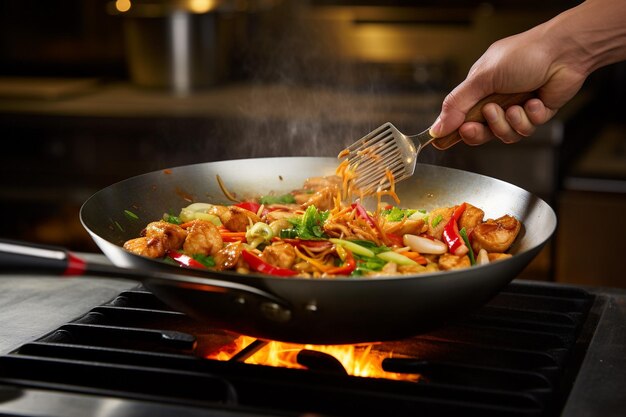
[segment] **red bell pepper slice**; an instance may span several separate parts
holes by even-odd
[[[274,266],[268,263],[263,260],[258,256],[251,252],[246,250],[242,250],[242,256],[245,261],[254,271],[266,274],[278,276],[292,276],[297,274],[297,272],[289,269]]]
[[[350,275],[356,268],[356,262],[351,252],[346,249],[346,257],[342,266],[331,268],[325,271],[326,273],[336,275]]]
[[[191,257],[183,253],[178,252],[173,250],[167,251],[167,256],[175,261],[182,267],[192,268],[207,269],[203,264],[197,261]]]
[[[466,206],[466,203],[461,203],[455,210],[452,216],[448,222],[444,227],[442,236],[448,247],[450,253],[459,256],[465,255],[469,250],[465,244],[463,238],[460,236],[457,222],[465,210]]]
[[[250,211],[256,214],[257,214],[261,206],[259,203],[247,201],[246,201],[233,205]]]

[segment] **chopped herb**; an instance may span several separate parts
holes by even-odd
[[[468,256],[469,256],[471,265],[473,265],[476,263],[475,258],[472,247],[470,244],[468,236],[465,227],[463,227],[463,228],[459,230],[459,234],[468,248],[469,249]]]
[[[206,255],[198,254],[194,254],[190,256],[195,260],[199,262],[206,267],[213,267],[216,265],[214,260],[213,257]]]
[[[263,196],[259,198],[258,202],[265,205],[278,204],[292,204],[296,202],[295,197],[291,194],[283,194],[285,195],[275,196],[271,195]]]
[[[116,221],[114,222],[118,229],[122,232],[124,232],[124,228]]]
[[[326,238],[323,228],[324,223],[329,215],[329,211],[320,212],[315,206],[309,206],[306,210],[302,217],[289,219],[288,220],[293,224],[299,238],[304,239],[317,239]]]
[[[293,239],[298,237],[298,233],[296,229],[294,228],[291,228],[287,229],[282,229],[279,234],[280,238],[287,239]]]
[[[129,210],[124,210],[124,215],[130,219],[135,220],[139,220],[139,218],[136,214]]]
[[[437,227],[438,224],[443,220],[443,216],[440,214],[433,219],[431,223],[432,227]]]
[[[406,217],[407,218],[417,211],[413,209],[402,209],[398,207],[393,207],[390,209],[384,210],[380,213],[389,221],[396,221],[394,222],[400,221]]]
[[[164,263],[175,266],[180,266],[180,264],[170,257],[169,256],[165,256],[162,260]]]
[[[352,275],[363,275],[370,272],[380,271],[387,262],[381,258],[375,257],[364,257],[354,254],[357,265]]]
[[[181,219],[177,216],[172,214],[166,213],[163,216],[163,220],[169,223],[179,225],[183,223]]]

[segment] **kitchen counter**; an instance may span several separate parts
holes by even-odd
[[[56,96],[42,95],[38,97],[28,89],[23,98],[15,94],[3,95],[0,89],[0,113],[22,115],[119,118],[167,117],[225,119],[248,119],[254,121],[288,118],[294,120],[308,119],[327,120],[344,123],[374,123],[389,119],[399,122],[414,118],[416,114],[436,112],[443,97],[442,93],[402,92],[376,94],[371,91],[358,91],[304,86],[273,84],[258,85],[246,83],[225,85],[184,95],[176,95],[167,91],[144,89],[125,83],[112,83],[95,86],[87,84],[84,91],[71,90],[65,95],[61,93]]]
[[[33,340],[69,321],[82,315],[92,307],[108,301],[124,290],[138,286],[135,282],[118,279],[107,279],[91,277],[67,278],[48,276],[22,275],[11,274],[3,276],[0,283],[0,354],[8,353],[26,342]],[[91,261],[106,262],[101,254],[81,254],[82,257]]]
[[[212,120],[223,120],[264,123],[269,121],[314,122],[318,124],[365,126],[372,128],[387,121],[391,121],[409,133],[417,133],[429,125],[438,114],[444,94],[440,91],[389,91],[363,90],[301,85],[238,83],[219,86],[185,95],[178,95],[165,91],[140,88],[128,83],[93,84],[86,81],[84,90],[70,88],[67,94],[34,94],[30,88],[24,88],[25,95],[0,93],[0,115],[52,117],[127,119],[140,118],[182,118]],[[561,128],[559,122],[539,128],[534,140],[558,145],[561,140]],[[53,85],[42,91],[55,90]]]

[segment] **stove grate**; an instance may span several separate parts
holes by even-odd
[[[237,336],[218,329],[212,329],[168,308],[148,292],[139,289],[122,293],[108,304],[96,307],[78,319],[0,358],[0,384],[146,400],[196,407],[254,411],[260,414],[301,415],[308,412],[332,416],[381,415],[547,416],[558,415],[578,365],[576,361],[586,344],[579,339],[595,297],[578,289],[531,283],[512,283],[485,306],[468,317],[433,332],[405,340],[378,344],[376,348],[394,352],[394,357],[383,360],[385,371],[421,375],[418,382],[353,377],[337,372],[279,368],[203,359],[204,353],[213,347],[227,345]],[[329,363],[327,359],[303,351],[308,360]]]

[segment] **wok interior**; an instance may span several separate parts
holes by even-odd
[[[84,205],[81,211],[81,220],[89,232],[107,242],[120,246],[127,240],[138,236],[147,223],[161,218],[165,212],[177,214],[184,207],[193,202],[206,202],[220,204],[233,204],[225,197],[215,177],[220,176],[227,188],[239,198],[246,198],[272,193],[284,193],[300,187],[308,177],[333,175],[338,163],[336,158],[298,157],[232,160],[185,166],[154,172],[131,178],[113,185],[95,194]],[[465,201],[484,210],[486,218],[496,218],[506,214],[516,216],[524,226],[510,253],[517,254],[535,249],[549,239],[556,226],[556,218],[552,209],[545,202],[522,189],[499,180],[468,172],[418,163],[414,176],[398,184],[397,193],[401,200],[401,206],[429,210],[439,207],[455,205]],[[370,208],[374,208],[375,200],[371,198],[364,203]],[[96,238],[96,242],[108,256],[110,252]],[[112,259],[119,267],[121,261]]]

